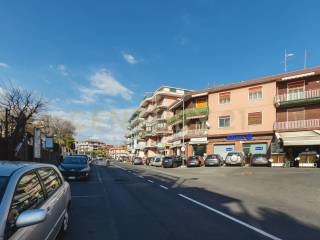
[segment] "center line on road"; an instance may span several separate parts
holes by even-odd
[[[162,188],[168,190],[168,187],[161,185],[159,186]]]
[[[281,240],[281,238],[275,236],[264,231],[249,224],[238,219],[220,211],[211,207],[207,205],[197,201],[182,194],[177,194],[181,197],[194,203],[207,209],[233,221],[254,231],[260,234],[273,240]]]
[[[148,182],[153,183],[155,183],[151,180],[147,180]]]

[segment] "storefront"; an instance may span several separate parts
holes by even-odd
[[[210,137],[208,147],[208,154],[218,154],[224,158],[230,152],[236,151],[243,152],[247,156],[250,154],[269,154],[270,150],[270,145],[273,137],[273,133],[264,134],[260,134],[248,133],[250,134],[234,135],[228,135],[216,137]]]
[[[205,156],[207,153],[207,144],[208,142],[206,137],[202,137],[204,138],[191,138],[188,144],[192,147],[191,155]]]
[[[179,141],[175,141],[173,142],[171,148],[170,146],[171,150],[171,154],[174,156],[180,156],[182,155],[181,150],[182,144],[181,140],[177,140]]]

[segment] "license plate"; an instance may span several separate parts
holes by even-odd
[[[73,180],[77,178],[74,176],[69,176],[68,179]]]
[[[194,165],[196,164],[192,162],[192,163],[189,164]]]

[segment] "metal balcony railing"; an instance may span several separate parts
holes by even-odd
[[[181,139],[183,136],[183,132],[185,137],[198,136],[206,136],[208,133],[208,129],[193,129],[191,130],[187,130],[181,131],[177,133],[172,134],[172,136],[171,140],[173,141],[179,139]]]
[[[302,120],[292,121],[280,122],[276,122],[274,125],[274,129],[277,130],[288,130],[292,129],[309,128],[319,128],[320,126],[320,119],[311,119],[307,120]]]
[[[276,103],[281,103],[285,102],[301,100],[308,99],[316,98],[320,98],[320,89],[313,89],[315,90],[311,90],[305,91],[297,92],[285,94],[277,95],[275,99]]]
[[[182,111],[176,114],[172,117],[167,120],[168,124],[173,124],[178,121],[182,120],[183,116],[183,114],[185,118],[190,117],[206,115],[210,114],[209,113],[209,108],[207,107],[203,108],[193,108],[185,109],[184,114]]]

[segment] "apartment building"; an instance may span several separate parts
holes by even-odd
[[[204,90],[205,91],[196,91],[186,94],[183,98],[172,105],[170,109],[175,115],[168,119],[168,124],[172,127],[173,133],[170,140],[171,144],[171,154],[176,155],[181,155],[183,150],[185,151],[187,156],[193,155],[194,154],[198,155],[202,155],[206,154],[207,150],[208,118],[209,111],[208,104],[208,92]]]
[[[77,152],[85,154],[83,153],[91,152],[96,150],[103,149],[105,147],[105,143],[102,142],[98,140],[89,139],[91,140],[87,140],[76,142],[75,147]]]
[[[215,153],[225,157],[228,152],[236,151],[240,151],[246,154],[255,154],[259,153],[264,154],[270,154],[270,148],[274,133],[273,126],[276,119],[276,111],[274,105],[274,97],[276,93],[276,80],[272,77],[265,78],[226,85],[210,89],[208,98],[210,111],[208,120],[209,124],[207,154]]]
[[[168,108],[178,99],[183,97],[185,93],[190,92],[184,89],[164,86],[162,86],[150,94],[149,94],[142,100],[138,109],[132,116],[130,120],[130,132],[128,135],[128,139],[132,156],[133,155],[143,157],[150,157],[161,154],[162,155],[168,155],[170,152],[170,137],[172,133],[172,127],[167,124],[167,119],[173,116],[172,111]]]
[[[287,153],[288,158],[292,160],[296,158],[300,152],[316,151],[319,155],[320,151],[320,68],[313,68],[282,76],[277,79],[276,86],[276,91],[277,91],[275,99],[276,115],[276,121],[274,125],[276,140],[276,148]]]

